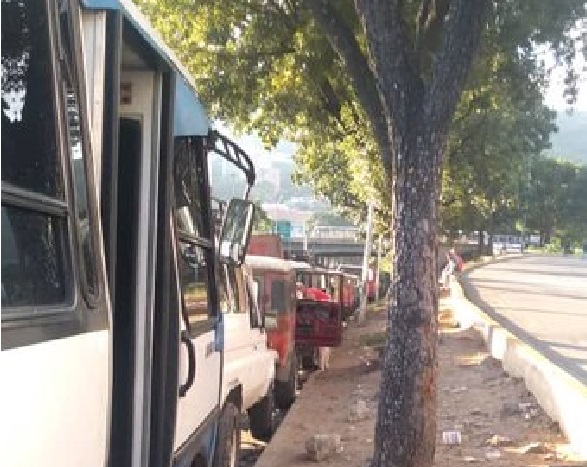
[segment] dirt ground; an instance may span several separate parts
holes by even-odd
[[[476,463],[502,467],[587,465],[572,455],[557,425],[546,416],[520,380],[508,376],[502,369],[499,361],[492,359],[485,350],[481,339],[473,330],[462,330],[454,328],[448,300],[442,300],[440,316],[438,430],[435,467],[461,467]],[[374,348],[385,328],[385,312],[381,306],[370,310],[368,322],[360,327],[352,323],[345,332],[343,346],[332,350],[329,369],[312,375],[269,446],[257,463],[257,467],[306,467],[316,462],[309,460],[304,448],[305,441],[314,434],[340,434],[344,450],[319,463],[325,466],[350,467],[368,467],[373,447],[373,436],[380,377],[378,353]],[[461,444],[449,446],[443,443],[443,432],[458,431],[461,436]],[[244,437],[244,457],[259,449],[259,444]],[[359,417],[367,417],[362,420],[353,419],[358,405],[368,408]],[[524,453],[525,448],[536,452]]]

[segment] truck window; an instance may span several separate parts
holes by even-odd
[[[227,270],[225,265],[220,265],[218,269],[219,273],[218,288],[219,299],[220,313],[229,313],[231,310],[231,303],[228,290],[228,283]]]
[[[22,307],[56,305],[71,301],[73,281],[68,280],[71,268],[67,237],[67,224],[68,208],[66,203],[57,124],[59,117],[56,108],[56,95],[53,83],[54,64],[51,38],[49,32],[49,17],[45,2],[3,2],[1,18],[2,107],[1,138],[2,164],[2,258],[1,262],[2,298],[3,318],[31,313],[31,309]]]
[[[234,313],[246,313],[248,310],[247,296],[241,269],[230,264],[225,266],[227,273],[228,280],[227,283],[229,292],[231,299],[231,311]]]
[[[183,303],[183,308],[188,318],[188,323],[192,325],[208,319],[209,309],[208,310],[209,298],[209,284],[208,263],[205,249],[196,244],[192,244],[188,242],[179,241],[179,258],[178,263]]]
[[[284,280],[273,280],[271,284],[271,313],[275,314],[284,313],[286,312],[286,301],[288,297],[286,294],[286,284]]]
[[[192,333],[197,331],[192,327],[217,315],[217,309],[211,301],[214,284],[214,245],[211,239],[211,226],[209,222],[209,197],[207,181],[203,167],[203,144],[200,138],[188,137],[176,137],[174,144],[175,157],[174,178],[175,200],[175,223],[178,233],[177,247],[178,255],[178,270],[180,278],[183,311]]]

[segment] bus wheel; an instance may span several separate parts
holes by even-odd
[[[286,410],[292,405],[295,400],[299,383],[298,378],[298,363],[295,354],[291,356],[290,368],[290,372],[288,381],[276,381],[275,386],[275,394],[276,404],[279,409]]]
[[[274,391],[272,386],[263,398],[249,409],[248,413],[249,417],[251,434],[257,439],[266,442],[270,440],[275,430],[275,421],[273,412],[275,408]]]
[[[218,440],[217,438],[213,467],[237,467],[239,463],[241,434],[239,425],[240,413],[237,407],[232,402],[228,401],[223,408],[219,422],[218,431]]]

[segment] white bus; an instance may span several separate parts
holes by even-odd
[[[1,464],[7,466],[209,466],[215,457],[216,465],[234,465],[238,451],[238,408],[231,398],[221,405],[223,324],[218,305],[214,235],[206,161],[210,123],[188,77],[169,49],[163,44],[129,0],[2,0],[2,268],[1,273],[2,319],[0,366]],[[250,224],[236,230],[231,205],[226,215],[234,237],[224,235],[219,242],[225,251],[240,252],[250,232]],[[253,205],[241,200],[233,204],[240,216]],[[218,425],[231,428],[218,440]]]

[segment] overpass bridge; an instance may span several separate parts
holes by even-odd
[[[326,266],[336,263],[353,264],[361,264],[364,252],[365,244],[364,240],[360,240],[349,238],[316,238],[290,237],[292,238],[281,238],[284,252],[290,257],[311,257],[314,263]],[[476,251],[478,245],[462,243],[457,245],[457,251],[462,255],[471,252]],[[448,245],[439,245],[438,258],[439,264],[444,263],[445,255],[451,247]],[[374,242],[371,252],[372,257],[376,257],[378,253],[377,248],[377,242]],[[382,252],[382,257],[390,253],[388,248],[384,248]]]
[[[289,257],[302,257],[311,256],[316,264],[327,265],[333,262],[338,262],[348,264],[360,264],[364,255],[365,242],[352,239],[338,238],[312,238],[306,239],[299,237],[294,237],[290,238],[282,238],[283,249]],[[376,245],[373,245],[372,254],[375,257],[377,253]],[[383,252],[384,256],[387,253]]]

